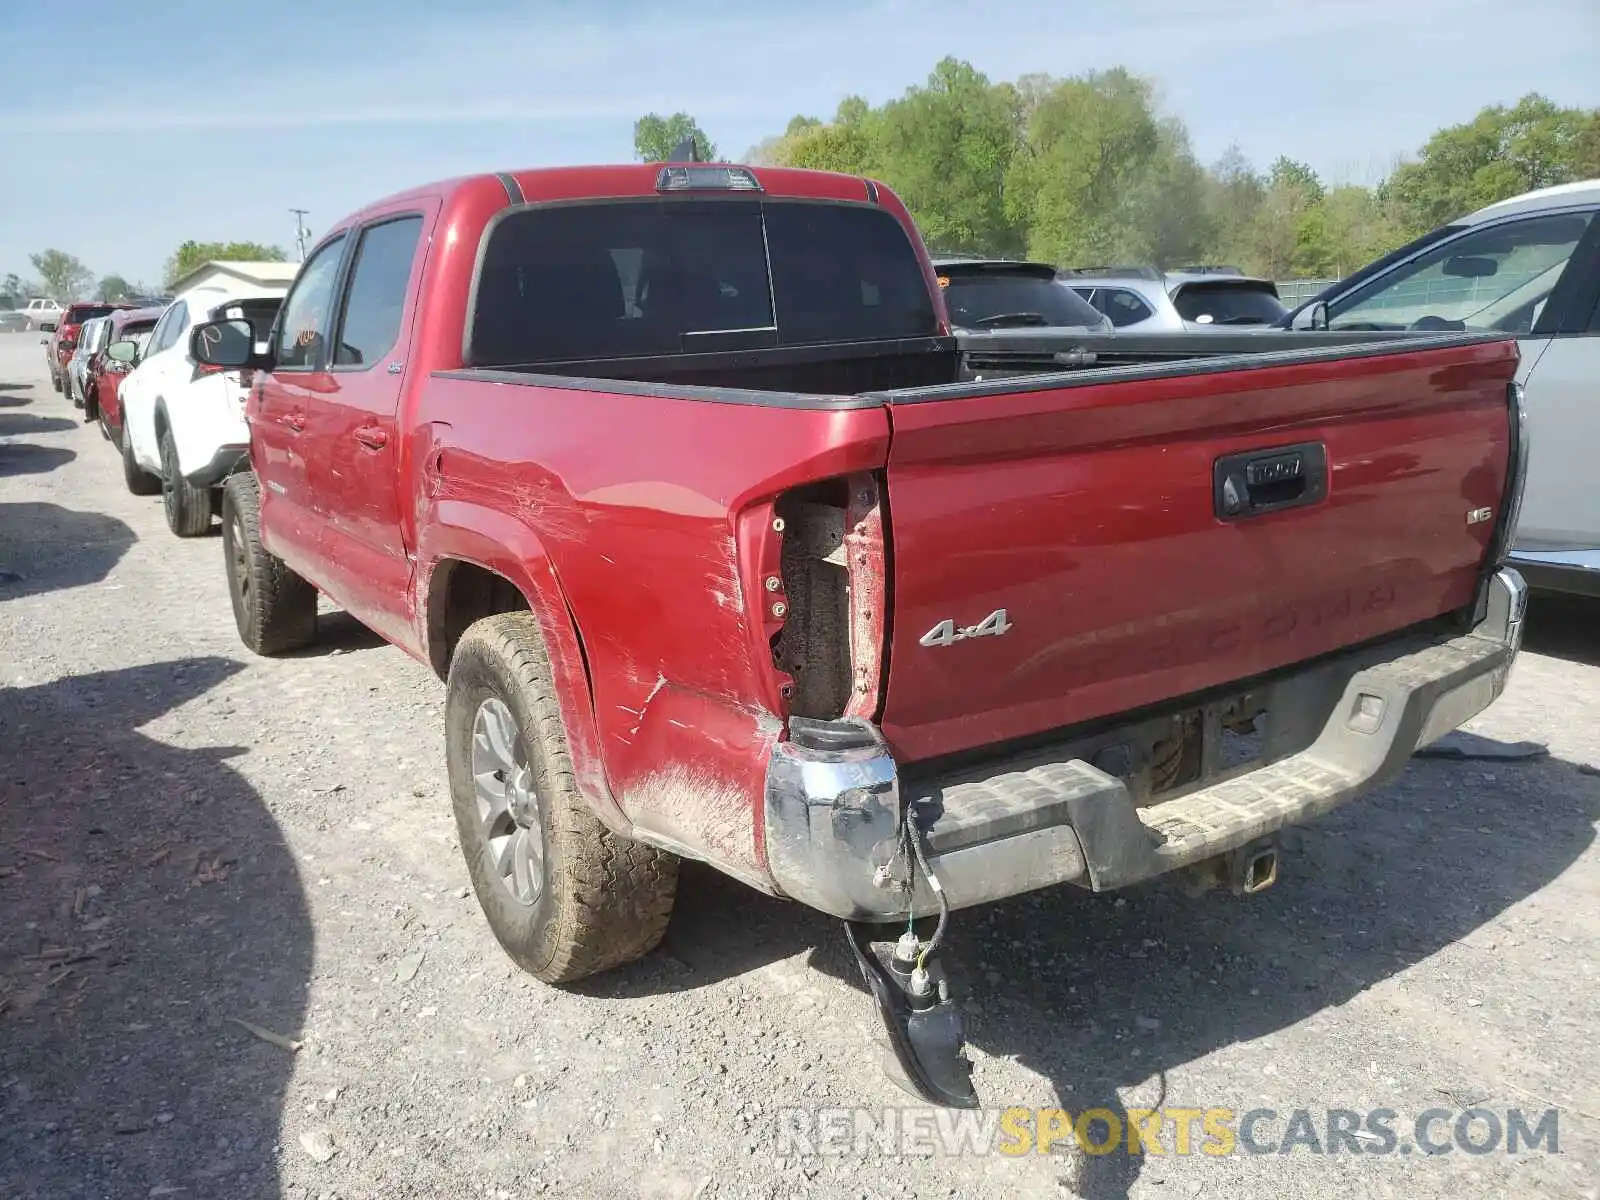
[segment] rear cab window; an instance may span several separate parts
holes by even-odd
[[[916,250],[893,215],[869,205],[781,199],[648,197],[604,202],[532,207],[509,211],[487,232],[475,292],[466,361],[473,366],[504,366],[925,337],[937,335],[938,321]]]

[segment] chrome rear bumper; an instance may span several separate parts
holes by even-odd
[[[980,774],[908,784],[880,732],[866,721],[790,721],[790,739],[776,746],[769,764],[765,800],[766,846],[771,873],[784,895],[849,920],[888,920],[935,911],[935,899],[921,880],[909,894],[894,867],[901,847],[903,801],[928,797],[933,818],[926,826],[930,861],[953,907],[961,908],[1069,881],[1098,891],[1118,888],[1223,854],[1285,827],[1325,813],[1399,774],[1413,753],[1485,709],[1501,692],[1522,638],[1528,588],[1517,571],[1506,569],[1492,577],[1483,620],[1464,636],[1391,642],[1310,666],[1270,685],[1282,704],[1308,706],[1319,714],[1320,730],[1298,753],[1142,808],[1122,780],[1077,757],[1030,756],[991,764]]]

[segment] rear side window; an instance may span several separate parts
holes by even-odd
[[[505,218],[488,234],[477,286],[468,361],[478,366],[667,355],[690,352],[922,336],[936,333],[935,317],[917,256],[898,221],[882,210],[854,206],[740,199],[656,199],[518,210]]]
[[[338,366],[370,366],[387,353],[398,339],[410,275],[422,225],[421,216],[410,216],[371,226],[361,234],[346,293],[344,311],[333,361]]]
[[[1117,329],[1148,319],[1154,315],[1154,310],[1139,296],[1130,290],[1113,288],[1096,288],[1092,295],[1092,305],[1105,314]]]
[[[142,357],[154,329],[154,323],[148,322],[134,323],[130,322],[118,333],[118,340],[125,340],[132,341],[139,349]]]

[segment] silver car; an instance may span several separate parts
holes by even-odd
[[[68,361],[64,386],[67,397],[77,406],[81,407],[84,403],[87,367],[93,356],[105,347],[111,327],[111,320],[109,316],[88,319],[80,329],[78,343]]]
[[[1226,330],[1234,332],[1271,327],[1287,314],[1272,280],[1248,275],[1233,266],[1192,266],[1163,271],[1153,267],[1112,267],[1071,268],[1060,271],[1060,278],[1109,319],[1118,332],[1146,333]]]

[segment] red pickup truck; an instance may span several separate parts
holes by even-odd
[[[947,989],[933,956],[951,910],[1061,883],[1104,892],[1169,872],[1251,893],[1276,878],[1275,832],[1363,794],[1500,694],[1520,641],[1526,589],[1504,562],[1526,460],[1512,339],[1456,335],[1353,341],[1262,335],[1251,352],[1072,370],[1021,342],[1007,378],[972,378],[913,220],[884,184],[826,172],[675,163],[535,170],[454,180],[394,196],[343,220],[314,248],[271,331],[219,320],[192,333],[196,361],[252,371],[250,469],[228,480],[223,499],[226,566],[240,635],[258,653],[283,653],[314,638],[319,591],[447,679],[446,746],[455,817],[477,897],[504,949],[543,981],[567,981],[644,955],[664,934],[682,856],[844,919],[914,1090],[952,1104],[973,1103]],[[986,371],[1005,345],[984,337]]]

